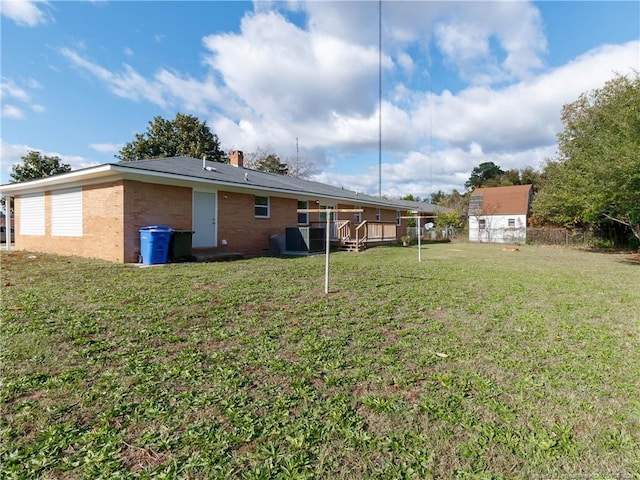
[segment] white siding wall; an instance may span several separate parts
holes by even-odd
[[[524,243],[526,240],[526,215],[495,215],[491,216],[469,216],[469,241],[501,243]],[[485,229],[479,229],[479,221],[485,219]],[[509,224],[509,219],[515,220],[515,226],[510,228]]]
[[[75,188],[73,189],[55,191],[51,193],[51,232],[52,236],[66,236],[81,237],[83,233],[82,202],[82,192],[81,188]]]
[[[22,195],[19,200],[20,204],[19,231],[19,235],[39,235],[43,236],[45,233],[45,199],[44,194]]]

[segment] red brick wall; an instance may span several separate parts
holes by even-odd
[[[269,239],[271,235],[284,234],[286,227],[297,227],[297,200],[270,196],[270,218],[263,218],[255,217],[254,213],[255,199],[254,195],[221,191],[218,194],[218,245],[220,251],[235,252],[253,255],[263,254],[269,250]],[[222,245],[223,239],[227,242],[226,246]]]
[[[124,262],[137,262],[140,251],[140,237],[139,228],[144,226],[157,225],[166,225],[179,230],[190,230],[192,226],[192,189],[188,187],[181,187],[124,180],[124,198],[123,202],[124,218],[123,226],[124,248]]]
[[[140,239],[139,228],[147,225],[168,225],[176,229],[192,230],[192,188],[147,183],[127,180],[113,182],[83,187],[83,237],[51,237],[51,201],[49,193],[45,193],[45,236],[20,236],[19,225],[16,226],[16,249],[97,258],[117,262],[137,262],[140,249]],[[254,215],[254,195],[241,193],[218,191],[218,251],[260,255],[268,251],[270,237],[275,234],[284,234],[286,227],[297,227],[297,199],[288,199],[270,196],[270,218],[259,218]],[[396,223],[396,210],[383,210],[381,221]],[[362,220],[375,221],[376,209],[367,206],[362,214]],[[354,221],[354,214],[350,212],[339,213],[338,219]],[[353,204],[341,204],[323,200],[322,204],[333,204],[339,208],[354,208]],[[20,218],[20,197],[15,197],[16,218]],[[319,213],[310,213],[309,220],[313,223],[318,222]],[[308,208],[315,208],[319,205],[311,200]],[[398,236],[405,230],[398,228]]]
[[[16,231],[16,248],[22,250],[95,258],[118,262],[124,261],[122,239],[122,181],[82,187],[83,218],[83,233],[81,237],[51,235],[51,197],[50,192],[45,192],[45,236],[21,235],[18,227]],[[20,199],[18,196],[15,200],[16,218],[20,218]]]

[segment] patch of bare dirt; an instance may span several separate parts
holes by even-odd
[[[640,265],[640,253],[634,253],[636,254],[631,254],[627,256],[623,257],[626,262],[638,265]]]

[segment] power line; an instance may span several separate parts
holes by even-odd
[[[379,197],[382,197],[382,0],[379,0],[379,133],[379,143],[378,147],[379,151]]]

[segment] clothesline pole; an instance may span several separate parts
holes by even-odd
[[[329,266],[330,248],[330,225],[331,213],[338,213],[349,212],[362,213],[364,209],[338,209],[329,208],[325,209],[298,209],[297,213],[325,213],[326,217],[326,242],[325,265],[325,287],[324,292],[326,296],[329,292],[329,284],[330,270]]]

